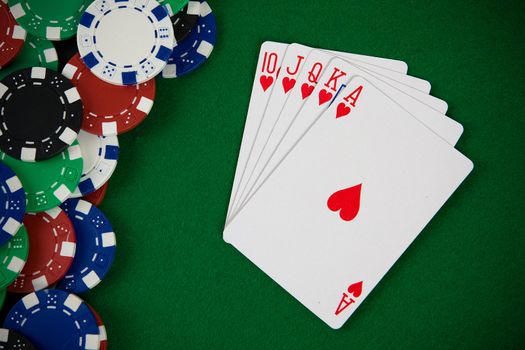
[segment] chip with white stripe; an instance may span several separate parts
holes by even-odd
[[[111,0],[96,0],[87,9],[80,19],[77,35],[77,44],[83,61],[97,77],[112,84],[121,85],[135,85],[151,79],[161,72],[168,60],[173,49],[174,35],[171,20],[165,7],[153,0],[137,0],[133,1]]]
[[[29,34],[26,38],[26,42],[19,54],[17,55],[15,60],[6,66],[2,66],[0,72],[0,80],[4,78],[10,74],[23,68],[34,67],[43,67],[58,71],[58,54],[52,42],[43,38],[39,38]]]
[[[52,7],[48,1],[36,0],[9,0],[10,11],[21,26],[33,35],[55,41],[68,39],[76,34],[79,18],[92,0],[54,0]]]
[[[73,261],[76,249],[76,237],[73,225],[64,211],[57,207],[44,212],[27,214],[24,219],[24,225],[27,231],[31,247],[37,247],[37,249],[31,249],[25,265],[20,274],[8,288],[9,292],[20,293],[28,293],[47,288],[63,278]]]
[[[0,68],[3,69],[11,63],[19,53],[23,50],[24,43],[27,32],[18,25],[7,5],[7,0],[2,0],[0,3]]]
[[[20,180],[12,169],[9,168],[6,164],[0,163],[0,246],[12,239],[19,229],[22,223],[26,209],[26,196]]]
[[[30,67],[13,72],[2,79],[0,83],[3,93],[0,99],[0,149],[12,157],[28,162],[40,161],[52,158],[63,151],[74,142],[81,127],[83,114],[83,105],[77,90],[69,80],[56,71],[42,67]]]
[[[0,246],[0,289],[4,289],[14,281],[24,266],[28,256],[29,248],[29,244],[28,235],[25,227],[22,225],[12,239],[2,246]]]
[[[167,78],[173,78],[185,75],[193,71],[205,63],[210,56],[214,48],[216,41],[217,26],[215,17],[208,3],[204,0],[200,0],[200,4],[199,8],[200,14],[196,25],[185,39],[180,42],[176,42],[166,67],[162,73],[162,77]]]
[[[83,158],[83,173],[79,185],[71,195],[72,198],[78,198],[92,193],[100,188],[109,180],[117,165],[119,150],[119,145],[117,136],[100,136],[89,133],[85,131],[81,130],[78,137],[78,141],[80,146]]]
[[[5,152],[0,152],[0,160],[14,171],[17,175],[23,187],[27,199],[26,212],[41,212],[56,207],[66,200],[77,187],[82,173],[83,161],[80,148],[78,141],[74,141],[74,143],[58,155],[50,159],[37,162],[27,162],[8,156]]]
[[[58,283],[57,288],[74,293],[83,293],[97,286],[107,275],[113,263],[116,250],[116,243],[115,234],[107,218],[100,209],[88,202],[81,199],[71,198],[60,206],[67,214],[73,225],[75,231],[77,243],[75,256],[72,264],[63,279]]]
[[[100,350],[106,350],[108,345],[106,328],[103,321],[101,317],[98,313],[92,306],[88,304],[88,305],[96,320],[99,327],[99,337],[100,347],[99,345]]]
[[[39,349],[96,350],[100,349],[99,327],[96,319],[86,303],[76,295],[59,290],[44,289],[27,295],[16,303],[8,313],[4,323],[5,328],[19,332],[29,338],[35,347]]]
[[[100,79],[92,73],[82,60],[79,54],[75,54],[67,63],[62,72],[76,86],[84,105],[84,117],[82,129],[90,133],[103,136],[115,136],[130,131],[142,123],[149,113],[154,103],[156,84],[154,79],[135,85],[120,86],[111,84]]]

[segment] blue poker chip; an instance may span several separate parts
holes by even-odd
[[[85,200],[79,199],[69,199],[60,206],[66,213],[74,226],[77,242],[75,256],[71,265],[65,276],[59,283],[56,288],[75,293],[81,293],[90,290],[99,284],[109,271],[113,263],[116,251],[116,238],[110,223],[100,209]]]
[[[19,179],[16,175],[7,165],[0,163],[0,246],[7,242],[17,233],[21,225],[26,209],[26,197],[25,192]]]
[[[216,35],[217,27],[215,18],[210,7],[206,1],[200,0],[200,16],[195,27],[191,31],[189,35],[180,43],[176,43],[167,64],[162,73],[162,78],[173,78],[185,75],[196,69],[206,62],[213,50],[216,42]]]
[[[4,322],[4,327],[18,332],[28,338],[35,347],[40,350],[56,350],[65,349],[69,350],[86,349],[99,349],[99,330],[97,322],[89,308],[78,296],[59,290],[41,290],[27,295],[15,304],[9,312]]]

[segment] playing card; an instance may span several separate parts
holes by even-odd
[[[236,176],[235,185],[232,190],[233,195],[228,212],[227,222],[232,213],[232,202],[235,209],[238,205],[239,189],[239,182],[242,188],[246,187],[246,171],[253,170],[253,162],[258,162],[261,144],[264,148],[269,130],[264,133],[264,128],[270,129],[274,122],[272,116],[279,117],[275,113],[282,108],[283,101],[287,100],[291,88],[295,85],[297,72],[300,71],[302,60],[296,61],[297,57],[303,57],[308,55],[313,49],[299,44],[292,44],[296,49],[290,51],[290,46],[286,52],[291,59],[290,64],[294,65],[293,74],[282,73],[279,79],[282,83],[282,87],[272,91],[272,95],[268,101],[268,106],[260,123],[246,164],[242,172],[240,181]],[[417,89],[429,91],[431,87],[429,83],[421,79],[404,75],[400,73],[364,62],[367,61],[375,63],[380,62],[385,65],[391,64],[390,60],[373,57],[334,51],[326,51],[333,55],[358,62],[362,67],[368,67],[373,68],[373,72],[368,69],[368,72],[373,74],[405,92],[442,113],[445,113],[448,107],[446,102],[429,95],[424,92],[417,91]]]
[[[308,56],[301,72],[294,87],[290,92],[280,113],[276,118],[273,126],[269,123],[271,130],[269,131],[267,140],[256,163],[256,167],[261,163],[265,165],[268,163],[268,159],[273,155],[273,151],[279,145],[280,141],[292,123],[295,116],[313,92],[324,70],[333,58],[331,54],[318,50],[314,50]],[[231,218],[232,210],[242,203],[234,202],[233,205],[230,201],[231,210],[227,214],[226,226]],[[252,171],[256,176],[260,173]],[[251,175],[248,180],[253,176]]]
[[[316,86],[312,97],[305,104],[295,116],[284,116],[283,113],[276,117],[276,121],[262,150],[256,155],[252,154],[252,159],[247,163],[256,165],[245,169],[245,180],[240,182],[239,194],[229,217],[230,220],[242,207],[250,197],[261,185],[270,172],[274,169],[295,142],[303,135],[306,130],[328,106],[328,102],[333,98],[339,89],[354,75],[360,75],[370,80],[385,92],[410,113],[451,144],[455,144],[461,135],[463,128],[460,124],[431,108],[427,105],[414,98],[405,92],[414,93],[413,89],[384,78],[380,79],[350,62],[335,58],[321,78],[322,83]]]
[[[341,327],[471,171],[473,166],[472,162],[363,78],[355,77],[339,94],[331,105],[297,144],[260,189],[225,229],[224,238],[333,329]]]
[[[362,68],[379,75],[393,79],[401,83],[419,90],[427,94],[431,91],[431,85],[428,81],[412,76],[406,74],[406,70],[404,73],[381,66],[375,65],[373,60],[364,61],[352,53],[348,53],[330,50],[323,50],[329,53],[336,57],[339,57],[357,64]]]
[[[289,45],[281,43],[266,41],[261,46],[256,71],[245,124],[244,128],[242,141],[237,163],[234,180],[232,188],[236,189],[244,171],[245,165],[251,150],[251,145],[259,126],[260,121],[265,112],[267,103],[269,98],[279,71],[282,59],[286,50]],[[228,214],[232,208],[236,191],[232,190],[229,203]]]
[[[326,51],[338,56],[344,56],[345,58],[363,63],[367,63],[375,66],[380,67],[394,71],[404,74],[407,74],[408,70],[408,66],[406,62],[399,60],[392,59],[373,56],[368,56],[352,53],[342,52],[338,51],[326,50]]]
[[[247,117],[233,185],[227,217],[229,217],[237,200],[239,184],[244,179],[244,175],[247,168],[247,163],[252,159],[253,149],[261,127],[267,107],[281,108],[281,103],[275,104],[270,103],[270,96],[276,95],[273,88],[276,84],[283,87],[274,90],[278,92],[285,91],[284,96],[292,88],[296,80],[296,76],[299,72],[304,59],[312,49],[303,45],[293,44],[286,46],[280,43],[270,42],[265,42],[261,48],[260,54]],[[406,63],[400,61],[356,54],[339,53],[349,59],[355,60],[385,74],[393,75],[405,84],[425,89],[425,82],[418,78],[408,77],[397,71],[406,71],[407,67]],[[285,71],[281,72],[280,67],[285,52],[289,59]],[[271,98],[279,100],[279,96]],[[268,115],[274,115],[273,111]]]
[[[298,44],[291,44],[286,48],[285,53],[278,62],[279,64],[278,72],[275,77],[276,85],[277,87],[269,92],[265,95],[265,106],[254,106],[254,109],[259,107],[260,111],[251,113],[252,109],[250,104],[249,115],[251,119],[258,118],[250,124],[250,133],[245,132],[248,125],[248,119],[246,123],[241,148],[245,150],[242,157],[239,156],[235,178],[230,200],[230,206],[228,212],[228,216],[234,207],[238,194],[237,190],[243,178],[247,168],[252,158],[253,148],[259,135],[262,126],[265,121],[264,115],[269,108],[271,110],[270,115],[274,114],[272,107],[275,108],[275,100],[284,98],[287,94],[294,86],[296,80],[295,78],[301,69],[305,59],[305,55],[303,52],[309,53],[309,48],[303,46]],[[254,81],[254,89],[259,89]],[[274,103],[270,103],[273,98]]]
[[[244,189],[246,186],[245,182],[251,177],[254,165],[259,160],[259,156],[268,139],[268,137],[288,97],[290,92],[295,86],[299,73],[302,69],[307,58],[313,49],[306,46],[294,43],[288,46],[282,60],[281,67],[276,82],[277,87],[273,89],[267,101],[266,109],[262,115],[250,149],[249,153],[239,180],[238,179],[234,187],[233,204],[234,209],[238,201],[239,192],[238,189]],[[359,55],[333,52],[329,52],[332,54],[338,54],[345,57],[348,60],[352,60],[356,57],[361,60],[356,60],[359,64],[366,65],[382,72],[382,73],[389,72],[403,83],[407,85],[425,88],[431,85],[418,78],[413,78],[400,73],[369,64],[363,63],[368,59],[373,62],[377,62],[375,58],[363,57]],[[418,95],[427,95],[422,92],[418,92]],[[440,103],[437,107],[444,106]],[[409,89],[400,83],[399,85]],[[243,145],[247,141],[243,139]]]

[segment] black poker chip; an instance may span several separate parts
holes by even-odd
[[[62,152],[75,141],[82,124],[83,112],[83,106],[78,91],[70,81],[59,73],[42,67],[33,67],[19,70],[7,76],[0,81],[0,150],[13,157],[25,161],[38,161],[48,159]]]
[[[186,38],[193,28],[195,28],[200,15],[200,1],[189,1],[187,5],[177,13],[171,17],[171,19],[173,26],[175,39],[176,43],[180,43]]]
[[[0,328],[0,349],[13,350],[17,349],[26,350],[36,350],[36,347],[26,337],[19,333],[15,331],[3,328]]]

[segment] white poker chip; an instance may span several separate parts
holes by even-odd
[[[105,81],[117,85],[132,85],[144,82],[153,78],[163,70],[171,54],[174,41],[174,34],[171,20],[165,7],[153,0],[136,0],[132,1],[112,0],[97,0],[92,3],[80,19],[77,35],[77,42],[80,54],[84,62],[96,76]]]
[[[117,165],[119,151],[118,136],[100,136],[89,133],[85,131],[81,130],[78,135],[77,139],[79,143],[83,159],[83,173],[78,186],[75,191],[71,194],[71,198],[76,198],[84,196],[97,190],[103,186],[109,179],[113,173]]]

